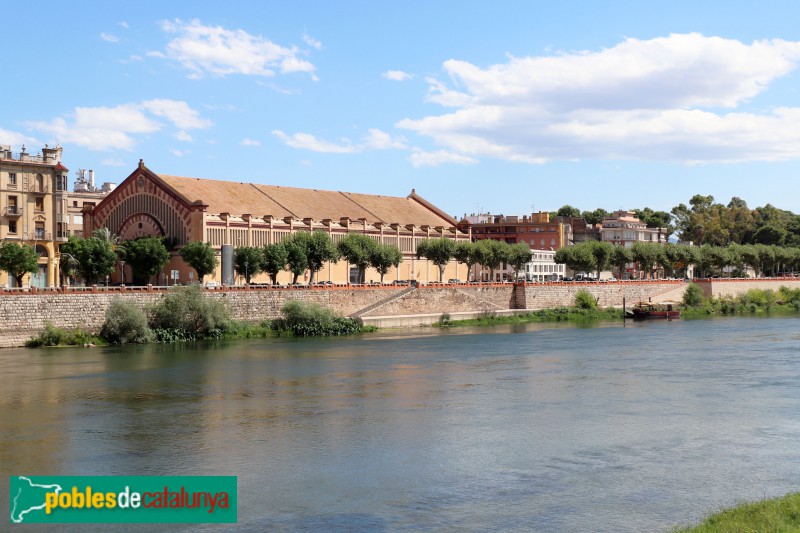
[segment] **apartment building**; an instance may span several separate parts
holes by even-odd
[[[23,280],[24,285],[42,287],[58,285],[59,273],[59,262],[58,243],[66,242],[68,235],[66,222],[68,169],[61,163],[62,147],[50,148],[46,145],[37,155],[29,154],[23,145],[20,153],[13,153],[9,145],[0,145],[0,234],[0,239],[15,241],[32,246],[39,255],[39,269]],[[16,281],[5,272],[0,272],[0,285],[13,287]]]

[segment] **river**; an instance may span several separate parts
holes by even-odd
[[[0,475],[20,475],[238,475],[239,521],[236,525],[162,526],[163,531],[610,531],[666,531],[736,502],[798,491],[800,476],[800,318],[782,317],[601,324],[585,327],[558,324],[383,332],[354,338],[249,340],[193,345],[164,345],[0,351]],[[110,531],[106,526],[49,527],[49,531]],[[159,526],[118,526],[119,531],[155,531]],[[0,505],[8,509],[8,484],[0,482]]]

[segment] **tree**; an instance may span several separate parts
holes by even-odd
[[[606,218],[610,216],[610,213],[604,209],[599,208],[592,211],[584,211],[581,215],[587,224],[600,224]]]
[[[273,244],[265,245],[262,250],[263,270],[269,274],[272,284],[276,286],[278,273],[286,267],[288,260],[288,253],[283,243],[279,242]]]
[[[326,262],[336,263],[339,259],[340,255],[328,234],[319,230],[317,230],[309,234],[304,232],[309,237],[305,237],[306,241],[306,252],[310,274],[309,284],[314,283],[316,273],[323,267]]]
[[[581,216],[581,213],[579,209],[572,206],[568,204],[564,204],[556,213],[556,216],[571,217],[577,218]]]
[[[188,243],[182,247],[179,253],[184,262],[194,269],[197,273],[197,281],[202,284],[205,275],[214,271],[219,263],[214,252],[209,243],[198,241],[194,241]]]
[[[661,252],[661,245],[644,242],[634,242],[630,249],[634,261],[639,264],[639,269],[646,273],[648,278],[652,277],[653,271],[655,266],[658,262],[659,256]]]
[[[125,249],[126,261],[131,267],[135,283],[145,284],[165,266],[170,259],[170,254],[166,248],[161,237],[141,237],[134,240],[126,241],[121,245]]]
[[[283,244],[287,253],[286,267],[293,275],[292,283],[296,285],[299,276],[303,274],[308,267],[307,249],[304,241],[304,237],[297,237],[303,233],[296,233],[284,239]]]
[[[767,224],[757,229],[753,235],[752,239],[753,243],[771,245],[782,245],[784,242],[787,234],[786,230],[771,224]]]
[[[490,269],[490,281],[494,281],[494,272],[507,258],[507,252],[508,244],[502,241],[491,239],[487,239],[478,241],[478,251],[481,264]]]
[[[515,273],[514,279],[518,279],[518,272],[531,260],[532,252],[529,246],[524,243],[517,243],[509,246],[507,254],[507,261]]]
[[[440,274],[440,283],[443,282],[444,271],[447,264],[454,256],[455,250],[455,245],[454,241],[445,237],[434,239],[425,239],[417,243],[417,258],[424,258],[432,262],[439,268]]]
[[[554,261],[560,264],[564,264],[575,273],[588,272],[594,270],[595,264],[595,259],[591,250],[592,242],[587,242],[569,247],[565,247],[557,250],[554,256]]]
[[[466,265],[468,270],[468,277],[467,281],[471,281],[472,267],[475,264],[480,262],[480,255],[478,252],[476,243],[468,241],[460,241],[456,243],[454,251],[454,259],[459,263]]]
[[[18,287],[22,287],[22,281],[25,274],[36,272],[38,269],[38,255],[32,247],[25,245],[9,241],[4,241],[0,246],[0,269],[5,271],[14,278]]]
[[[234,269],[237,274],[245,277],[245,283],[249,285],[252,277],[263,271],[263,255],[261,249],[254,247],[237,247],[234,253]]]
[[[75,262],[74,267],[87,284],[91,285],[111,274],[114,270],[117,258],[117,254],[113,251],[111,241],[107,239],[99,238],[95,236],[85,239],[71,236],[67,243],[61,245],[60,249],[62,256],[73,257]],[[69,274],[69,269],[65,273]]]
[[[382,244],[378,243],[371,255],[369,261],[370,266],[376,269],[380,275],[380,280],[383,284],[385,274],[393,267],[398,267],[402,261],[402,254],[397,246],[389,244]]]
[[[348,233],[337,245],[337,249],[340,255],[349,263],[357,267],[359,271],[358,280],[359,283],[364,283],[365,279],[365,272],[370,264],[370,259],[378,244],[375,240],[364,234],[358,233]]]
[[[594,268],[595,268],[598,280],[599,280],[601,271],[609,267],[612,254],[615,246],[608,242],[595,241],[587,243],[594,258],[595,262]]]
[[[620,279],[624,279],[624,275],[626,271],[627,265],[633,262],[633,256],[629,249],[623,246],[614,246],[609,260],[610,264],[616,268],[617,272],[617,277]]]

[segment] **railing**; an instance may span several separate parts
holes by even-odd
[[[32,241],[52,241],[52,234],[49,232],[45,232],[35,231],[37,232],[30,233],[27,240]]]
[[[45,193],[49,192],[49,184],[47,183],[39,184],[34,181],[34,182],[29,183],[28,188],[27,187],[28,192],[36,192]]]
[[[70,236],[70,232],[68,231],[57,231],[56,234],[56,240],[67,241]]]
[[[3,209],[3,216],[7,216],[9,217],[16,216],[20,216],[23,214],[23,210],[21,207],[15,206],[8,206]]]

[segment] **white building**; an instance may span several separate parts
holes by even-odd
[[[663,244],[667,244],[667,233],[665,228],[648,228],[645,223],[639,220],[633,212],[625,211],[615,211],[612,216],[603,220],[600,232],[602,241],[610,242],[615,245],[621,245],[627,247],[631,247],[634,242],[651,242]]]

